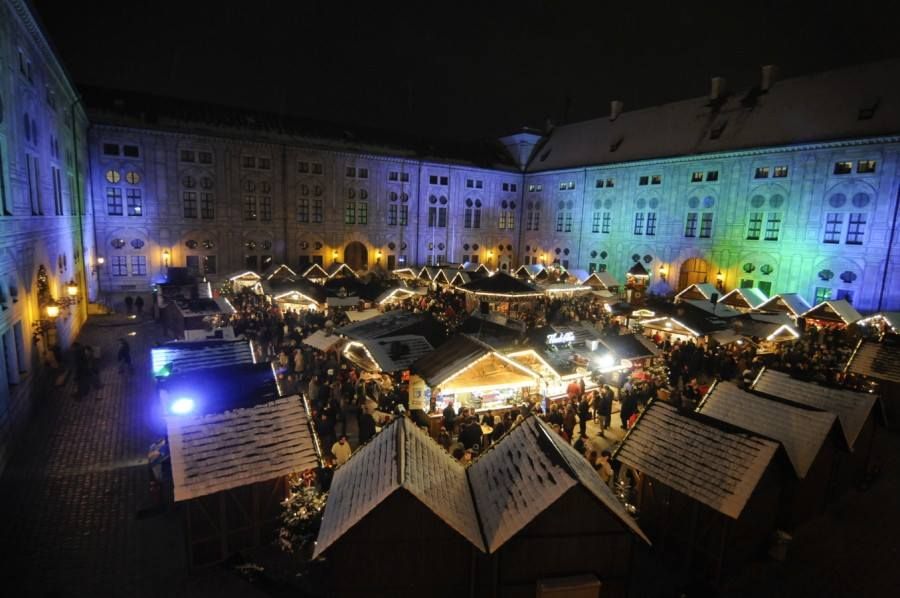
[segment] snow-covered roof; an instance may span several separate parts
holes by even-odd
[[[556,126],[528,164],[527,171],[532,173],[592,165],[602,165],[671,157],[697,156],[709,153],[896,134],[900,129],[900,88],[897,84],[900,61],[892,59],[799,77],[774,81],[768,90],[752,89],[726,94],[721,101],[711,101],[708,95],[643,109],[622,112],[613,120],[607,115],[586,121]],[[872,110],[871,118],[859,118],[862,110]]]
[[[900,384],[900,347],[865,341],[861,341],[846,365],[849,372],[864,375],[876,379]]]
[[[811,307],[803,297],[796,293],[783,293],[774,296],[769,299],[755,308],[756,311],[763,312],[785,312],[797,317],[808,311]]]
[[[695,283],[685,288],[674,297],[676,302],[689,299],[702,300],[709,301],[713,294],[719,294],[718,289],[713,285],[709,283]]]
[[[785,373],[764,368],[760,373],[751,388],[757,392],[807,406],[834,413],[838,418],[848,446],[852,449],[877,400],[875,395],[822,386],[798,380]]]
[[[371,371],[394,372],[407,369],[418,359],[433,352],[433,348],[424,337],[417,335],[400,335],[373,339],[368,339],[348,342],[344,349],[344,353],[349,359]]]
[[[537,417],[529,417],[516,426],[498,443],[481,455],[467,470],[488,550],[492,554],[573,487],[580,484],[639,537],[647,541],[643,533],[590,464]]]
[[[765,294],[758,288],[736,288],[722,296],[719,302],[739,309],[743,308],[747,308],[751,309],[756,308],[766,302],[768,299]]]
[[[321,329],[314,332],[302,340],[303,343],[321,351],[326,352],[330,350],[343,341],[341,336],[333,332],[330,335],[325,329]]]
[[[155,376],[163,376],[176,375],[198,370],[234,365],[244,363],[254,363],[253,353],[249,342],[242,340],[238,341],[171,342],[151,349],[152,368]]]
[[[815,409],[806,409],[789,405],[746,392],[729,382],[717,382],[710,390],[697,408],[697,412],[778,441],[784,447],[798,478],[803,479],[820,451],[836,421],[836,416],[832,413]]]
[[[394,420],[335,471],[313,556],[318,557],[398,489],[404,489],[449,526],[480,550],[485,551],[472,496],[464,468],[423,431],[417,428],[411,420],[402,417]]]
[[[294,395],[248,408],[231,410],[223,413],[195,416],[170,416],[166,418],[176,502],[186,500],[318,467],[315,442],[306,411],[300,397]]]
[[[814,319],[825,320],[840,321],[847,325],[852,324],[862,319],[861,315],[847,300],[841,299],[839,300],[828,300],[819,304],[802,314],[802,317]]]
[[[776,442],[747,433],[725,430],[697,417],[679,413],[677,408],[657,400],[651,402],[625,437],[614,456],[621,462],[706,505],[734,519],[738,518],[778,449]]]

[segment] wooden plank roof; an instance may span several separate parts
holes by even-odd
[[[389,496],[402,487],[452,528],[483,552],[484,546],[473,501],[464,468],[423,431],[417,428],[411,420],[402,417],[396,419],[353,455],[350,460],[335,471],[313,557],[318,557]]]
[[[194,416],[170,416],[166,417],[176,501],[187,500],[317,467],[318,460],[315,442],[306,410],[300,398],[295,395],[255,406],[213,414]]]
[[[757,377],[750,389],[754,391],[796,403],[812,407],[833,413],[837,416],[848,445],[852,449],[877,400],[875,395],[842,389],[826,387],[798,380],[785,373],[764,368]]]
[[[250,364],[254,363],[253,353],[249,342],[245,340],[235,341],[171,342],[151,349],[151,356],[152,368],[155,376],[165,376],[182,374],[186,372],[239,364]]]
[[[746,392],[729,382],[717,382],[709,391],[697,408],[697,412],[778,441],[784,447],[798,478],[804,479],[836,421],[836,416],[832,413],[815,409],[806,409],[793,406]]]
[[[726,430],[698,417],[680,413],[675,407],[660,401],[652,401],[626,436],[614,455],[618,460],[733,519],[738,518],[778,449],[776,442],[749,433]]]
[[[801,317],[824,320],[839,321],[847,325],[852,324],[862,319],[861,314],[844,298],[839,300],[827,300],[811,308],[801,315]]]
[[[861,341],[849,360],[846,369],[850,372],[867,376],[876,380],[885,381],[900,384],[900,347],[868,341]]]

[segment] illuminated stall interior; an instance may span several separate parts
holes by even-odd
[[[239,292],[245,288],[262,295],[261,276],[253,271],[244,271],[230,275],[227,279],[231,284],[235,292]]]
[[[529,303],[539,299],[544,296],[544,292],[533,285],[502,272],[497,272],[491,276],[472,281],[458,288],[467,294],[467,308],[472,309],[480,305],[483,311],[487,310],[499,312],[511,318],[516,318],[520,312],[529,308]]]
[[[802,315],[807,324],[814,324],[819,327],[844,328],[858,322],[862,319],[861,314],[847,301],[842,299],[840,300],[830,300],[822,302],[804,313]]]
[[[328,272],[320,265],[313,262],[301,275],[301,277],[308,280],[319,285],[329,279]]]

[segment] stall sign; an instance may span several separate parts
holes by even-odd
[[[420,377],[416,376],[411,376],[409,386],[409,407],[411,411],[417,409],[427,411],[428,409],[427,403],[430,397],[427,396],[428,387],[424,380]]]
[[[550,345],[569,343],[575,341],[575,335],[573,331],[569,331],[564,333],[556,333],[547,335],[546,340],[547,344],[552,344]]]

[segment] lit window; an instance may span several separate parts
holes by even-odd
[[[767,178],[769,177],[769,167],[759,167],[755,169],[755,174],[754,178],[758,179]]]
[[[702,182],[704,176],[703,172],[693,172],[691,178],[691,182],[694,183]]]
[[[774,170],[773,178],[784,178],[788,176],[788,166],[776,166]]]
[[[651,177],[650,184],[653,185],[657,185],[661,184],[661,175],[652,175]]]
[[[108,215],[115,216],[119,216],[123,215],[123,201],[122,190],[118,188],[107,188],[107,201]]]
[[[115,170],[108,170],[105,176],[107,181],[111,183],[117,183],[120,181],[121,177],[120,173]]]
[[[849,161],[841,161],[834,164],[833,174],[840,175],[852,173],[853,163]]]
[[[132,276],[146,276],[147,270],[146,256],[139,255],[131,256],[131,272]]]
[[[876,161],[872,160],[862,160],[857,162],[857,173],[875,173],[876,169]]]

